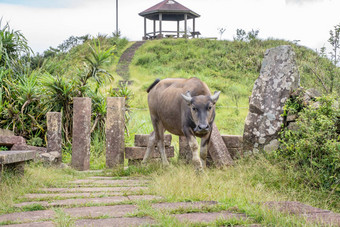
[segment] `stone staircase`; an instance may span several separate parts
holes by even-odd
[[[215,201],[177,202],[168,202],[161,196],[152,194],[150,188],[151,180],[143,177],[134,178],[124,177],[89,176],[85,178],[72,181],[54,188],[43,188],[35,189],[32,193],[24,195],[17,204],[13,204],[12,213],[0,215],[0,225],[16,227],[81,226],[147,226],[151,225],[164,226],[190,226],[195,225],[214,226],[222,221],[237,226],[261,226],[252,218],[234,208],[228,210],[222,205]],[[340,226],[340,215],[327,210],[322,210],[297,202],[281,201],[283,202],[268,202],[263,204],[270,209],[274,209],[294,215],[301,216],[311,225],[317,224],[324,225],[331,224],[335,226]]]
[[[127,81],[130,77],[129,68],[129,66],[132,60],[137,49],[145,43],[145,41],[136,41],[132,46],[125,50],[123,54],[122,54],[118,63],[116,71],[118,75],[122,77],[123,79]]]

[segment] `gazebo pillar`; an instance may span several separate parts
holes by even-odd
[[[162,13],[159,13],[159,27],[160,37],[162,37]]]
[[[185,38],[187,38],[187,14],[184,14],[184,18],[185,26],[184,25],[185,29],[184,27],[185,31]]]
[[[155,38],[156,34],[156,20],[153,20],[153,35]]]
[[[193,18],[193,32],[192,35],[193,33],[193,38],[195,38],[195,18]]]
[[[177,38],[179,38],[180,22],[178,19],[177,24]]]
[[[146,36],[147,30],[146,26],[147,28],[147,19],[148,18],[144,17],[144,39],[148,38]]]

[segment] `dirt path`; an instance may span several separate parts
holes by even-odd
[[[129,67],[130,64],[132,60],[137,49],[145,43],[145,41],[136,41],[132,46],[125,50],[123,54],[122,54],[118,63],[116,71],[118,75],[122,77],[124,80],[128,80],[130,78]]]
[[[210,224],[215,223],[231,224],[235,223],[239,226],[260,226],[250,217],[240,212],[229,210],[225,210],[215,201],[183,202],[176,202],[172,203],[166,202],[166,199],[150,193],[150,180],[142,178],[87,177],[89,178],[76,180],[56,188],[42,188],[38,189],[33,193],[27,194],[22,197],[23,202],[13,205],[18,212],[6,214],[0,216],[0,224],[11,226],[32,226],[36,227],[61,226],[128,226],[151,225],[153,224],[162,226],[176,222],[180,226],[184,226],[189,223],[201,223]],[[340,215],[296,202],[270,202],[266,204],[269,209],[277,209],[281,211],[302,216],[310,223],[321,222],[325,224],[332,224],[340,226]]]

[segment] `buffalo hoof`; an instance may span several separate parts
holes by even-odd
[[[169,166],[169,162],[166,160],[167,161],[163,161],[162,164],[162,165],[166,167]]]

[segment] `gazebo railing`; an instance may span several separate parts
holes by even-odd
[[[147,35],[143,38],[147,40],[148,40],[164,38],[164,37],[169,38],[196,38],[194,37],[200,35],[200,32],[187,32],[187,34],[186,35],[184,31],[176,32],[178,31],[162,31],[162,33],[161,33],[158,31],[154,32],[150,32],[145,34]]]

